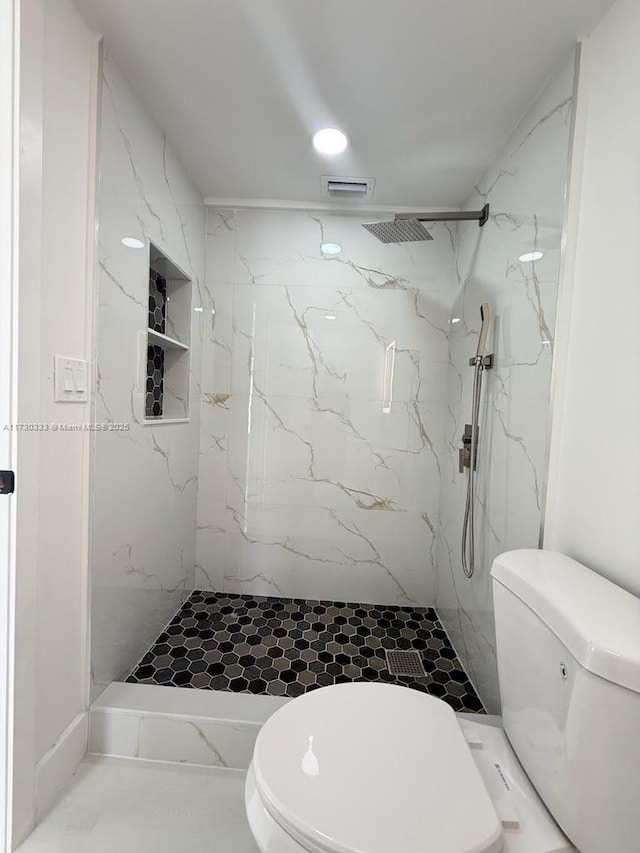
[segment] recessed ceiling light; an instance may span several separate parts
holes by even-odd
[[[144,247],[145,243],[137,238],[131,237],[123,237],[121,241],[123,245],[129,248],[133,248],[138,249]]]
[[[325,314],[325,319],[330,320],[335,320],[337,319],[336,315],[332,314],[327,314],[326,316]]]
[[[459,317],[454,317],[451,319],[451,323],[454,324],[461,322],[461,318]]]
[[[341,252],[342,248],[340,244],[329,242],[321,244],[321,250],[324,254],[331,255],[337,254]]]
[[[541,259],[544,255],[544,253],[540,251],[533,251],[531,252],[525,253],[519,256],[519,261],[524,263],[529,262],[533,262]]]
[[[313,146],[319,153],[333,155],[341,153],[346,149],[348,142],[346,135],[340,130],[333,128],[326,128],[317,132],[313,137]]]

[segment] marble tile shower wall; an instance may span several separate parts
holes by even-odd
[[[433,242],[384,246],[361,227],[362,218],[314,213],[207,210],[207,267],[198,504],[196,587],[216,591],[395,604],[432,604],[436,597],[439,501],[445,422],[449,312],[455,291],[453,231],[436,224]],[[324,258],[319,246],[327,240],[342,244],[342,254]]]
[[[488,201],[491,205],[491,219],[482,230],[464,223],[459,229],[456,255],[458,287],[452,315],[460,320],[451,326],[451,350],[441,496],[442,556],[437,600],[438,612],[489,712],[499,708],[490,568],[496,554],[514,548],[537,547],[546,476],[550,381],[572,111],[573,59],[535,101],[487,174],[479,182],[467,205],[472,209]],[[480,427],[476,574],[470,582],[463,576],[460,555],[460,539],[466,480],[458,471],[458,449],[465,422],[469,420],[473,374],[467,360],[475,351],[480,322],[479,308],[482,301],[490,302],[494,318],[490,349],[495,353],[495,368],[485,374],[483,417]],[[545,257],[533,263],[522,263],[518,257],[538,249]]]
[[[93,420],[98,423],[128,423],[128,430],[94,433],[92,476],[94,498],[92,544],[92,672],[95,689],[125,676],[194,587],[196,504],[199,431],[199,381],[202,315],[194,312],[191,339],[190,422],[172,425],[144,426],[147,345],[149,266],[149,249],[129,249],[120,243],[123,235],[150,239],[194,280],[194,306],[200,301],[204,274],[204,203],[109,55],[104,56],[100,151],[97,350],[97,368]]]

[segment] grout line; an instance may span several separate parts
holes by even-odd
[[[432,607],[381,605],[206,591],[193,591],[159,635],[174,630],[161,644],[174,648],[186,647],[185,653],[155,666],[152,655],[159,642],[153,644],[139,663],[128,677],[135,683],[292,698],[323,686],[358,681],[379,682],[406,686],[441,698],[459,712],[484,713],[485,709],[436,609]],[[387,650],[420,651],[427,677],[391,676],[385,665]],[[164,650],[155,657],[171,657],[170,650]],[[435,639],[444,647],[435,649],[430,641]],[[185,658],[198,665],[195,673]],[[199,656],[189,659],[190,651],[199,651]],[[203,676],[196,686],[191,681],[199,675]],[[141,679],[136,674],[142,666],[145,671]],[[193,646],[199,632],[205,635]],[[364,625],[364,619],[372,619],[374,624]],[[163,674],[162,681],[156,679],[160,670]],[[426,648],[415,648],[417,641]],[[278,681],[277,692],[272,687]]]

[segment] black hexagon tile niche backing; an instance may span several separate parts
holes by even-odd
[[[163,276],[151,269],[149,276],[149,289],[148,324],[149,328],[161,334],[165,334],[167,293],[166,292],[166,280]]]
[[[192,594],[127,679],[131,682],[294,697],[323,686],[354,681],[375,681],[403,685],[442,698],[456,711],[483,712],[483,706],[460,663],[434,609],[304,600],[197,591]],[[427,675],[422,678],[392,675],[387,669],[385,654],[386,650],[419,650]]]
[[[149,345],[147,349],[147,364],[145,410],[145,417],[160,417],[163,413],[164,357],[164,350],[161,346]],[[149,329],[164,335],[166,324],[166,308],[167,298],[165,278],[151,268],[149,278],[149,292],[148,323]]]
[[[164,358],[164,349],[160,346],[150,344],[147,348],[147,369],[145,413],[146,417],[160,417],[163,413]]]

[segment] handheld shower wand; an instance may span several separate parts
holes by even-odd
[[[476,358],[484,357],[486,348],[486,344],[491,320],[491,312],[489,303],[482,303],[480,307],[481,323],[481,328],[479,336],[477,349]]]
[[[459,466],[460,474],[467,467],[469,471],[467,481],[467,488],[462,535],[462,565],[465,577],[472,578],[475,568],[475,473],[477,465],[480,403],[482,386],[482,375],[485,369],[490,369],[493,364],[493,356],[485,354],[491,321],[491,311],[488,303],[483,303],[480,308],[481,326],[475,358],[470,358],[469,363],[474,369],[471,423],[466,425],[463,437],[463,446],[460,451]]]

